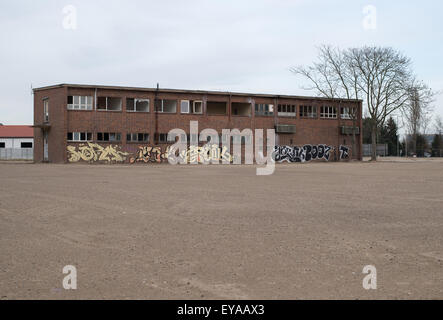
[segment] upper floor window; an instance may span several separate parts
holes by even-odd
[[[190,101],[188,100],[181,100],[180,107],[181,113],[190,113]]]
[[[317,118],[317,108],[316,106],[312,106],[302,105],[300,106],[299,107],[299,113],[300,117],[305,118]]]
[[[68,101],[67,108],[70,110],[92,110],[92,106],[93,98],[92,96],[68,96]]]
[[[126,110],[129,112],[149,112],[150,102],[150,100],[148,99],[143,99],[127,98],[126,101]]]
[[[353,119],[353,115],[354,117],[356,114],[356,109],[353,107],[342,107],[340,110],[340,115],[341,119]]]
[[[177,100],[160,99],[156,99],[155,102],[155,112],[164,113],[176,113],[177,107]]]
[[[337,109],[336,107],[326,106],[322,106],[320,109],[320,117],[323,118],[337,118]]]
[[[67,136],[67,140],[70,141],[92,141],[92,133],[86,132],[68,132]]]
[[[49,99],[45,99],[44,101],[43,99],[43,104],[44,118],[44,122],[49,122]]]
[[[121,111],[122,109],[122,98],[116,97],[98,97],[97,102],[97,110],[116,111]]]
[[[286,116],[295,117],[296,115],[296,106],[294,105],[283,104],[279,104],[278,107],[278,116]]]
[[[274,112],[274,105],[272,104],[255,104],[255,115],[258,116],[273,116]]]

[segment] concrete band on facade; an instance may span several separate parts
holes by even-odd
[[[60,163],[68,162],[129,163],[167,162],[167,147],[173,143],[164,140],[164,135],[174,128],[183,129],[189,136],[190,130],[190,121],[198,121],[199,132],[204,129],[211,128],[221,134],[223,129],[252,129],[276,129],[276,139],[277,161],[299,162],[315,160],[322,161],[334,161],[354,159],[362,160],[362,100],[332,99],[284,95],[257,94],[211,91],[144,88],[63,84],[34,89],[34,161]],[[220,140],[220,148],[212,150],[220,158],[229,156],[221,147]],[[356,118],[343,117],[350,108],[356,108]],[[310,113],[303,112],[316,107],[316,118],[304,117]],[[329,118],[320,117],[321,111],[327,112]],[[118,133],[120,140],[106,141],[116,137]],[[194,106],[201,113],[192,113]],[[353,142],[353,129],[355,133],[355,148]],[[335,116],[328,110],[335,110]],[[273,105],[273,114],[269,111]]]

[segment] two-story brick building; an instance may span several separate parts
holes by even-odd
[[[282,153],[275,160],[294,162],[321,159],[325,160],[362,159],[362,143],[360,134],[362,126],[362,102],[358,100],[328,99],[324,98],[283,95],[239,93],[229,92],[85,85],[61,84],[34,89],[34,158],[36,162],[75,162],[79,161],[94,162],[136,162],[165,161],[164,154],[166,147],[172,143],[166,138],[170,129],[179,128],[186,132],[188,141],[199,138],[189,135],[190,121],[198,121],[199,130],[213,127],[219,134],[220,144],[231,138],[222,136],[222,129],[275,129],[276,135],[275,142],[277,151]],[[355,136],[355,148],[353,141]]]

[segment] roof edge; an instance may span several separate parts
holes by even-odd
[[[362,102],[362,99],[333,98],[310,96],[304,96],[281,94],[252,93],[244,92],[217,91],[215,90],[201,90],[179,89],[162,88],[156,89],[157,88],[135,87],[122,86],[104,85],[95,85],[75,84],[71,84],[64,83],[53,85],[35,88],[33,88],[33,92],[40,91],[48,90],[67,87],[76,88],[117,90],[136,91],[156,92],[157,91],[169,93],[194,93],[198,94],[221,95],[246,96],[266,97],[279,98],[305,99],[312,100],[335,101],[339,101]]]

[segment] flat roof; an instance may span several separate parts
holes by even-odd
[[[309,96],[286,95],[282,94],[268,94],[246,93],[223,91],[192,90],[184,89],[152,88],[132,87],[122,86],[100,85],[64,84],[60,84],[36,88],[33,89],[33,91],[40,91],[64,87],[77,88],[100,89],[116,90],[139,91],[154,92],[175,93],[196,94],[219,95],[244,96],[264,97],[271,98],[280,98],[297,99],[314,100],[337,101],[342,101],[361,102],[361,99],[330,98]]]

